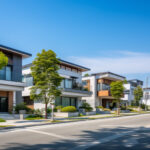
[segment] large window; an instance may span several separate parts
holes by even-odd
[[[102,86],[99,82],[97,85],[97,87],[98,91],[105,90],[110,90],[110,85],[106,84],[102,84]]]
[[[65,88],[70,88],[71,89],[72,88],[73,80],[71,79],[65,79]]]
[[[73,89],[76,82],[76,80],[77,79],[73,78],[68,79],[66,78],[62,80],[60,87],[63,88]]]
[[[70,98],[68,97],[62,97],[62,106],[64,106],[65,107],[70,105]]]
[[[29,73],[28,75],[24,75],[23,78],[23,82],[25,82],[27,87],[29,86],[33,86],[33,78]]]
[[[0,80],[6,80],[11,81],[12,79],[12,67],[10,66],[5,66],[7,67],[3,67],[0,71]]]
[[[71,106],[75,106],[76,108],[76,98],[70,97],[57,97],[55,101],[55,105],[58,106],[64,106],[62,107]]]

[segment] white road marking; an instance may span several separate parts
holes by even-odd
[[[62,139],[66,139],[64,140],[68,139],[66,140],[70,139],[73,140],[73,138],[68,137],[59,135],[52,133],[51,133],[40,131],[30,129],[26,129],[26,131],[37,133],[51,136],[56,137]]]
[[[26,127],[23,129],[14,129],[10,130],[4,129],[6,130],[0,130],[0,134],[16,132],[20,132],[25,130],[28,129],[37,129],[52,128],[61,128],[67,126],[74,125],[78,125],[87,124],[88,122],[88,124],[92,123],[91,124],[96,122],[105,123],[107,124],[103,125],[100,125],[100,127],[110,126],[106,123],[109,122],[111,120],[115,121],[116,120],[124,120],[126,117],[127,119],[130,118],[136,119],[142,117],[143,119],[143,116],[146,117],[149,115],[150,115],[150,114],[144,114],[142,115],[133,116],[129,116],[114,118],[101,119],[95,120],[86,120],[85,122],[85,120],[78,122],[74,122],[59,124],[58,124],[42,125],[30,127]],[[122,125],[109,125],[113,127],[113,126],[116,127],[114,126],[118,127],[116,126],[127,127],[132,127],[132,125],[130,126],[131,125],[127,126],[129,125],[124,125],[120,124]],[[140,125],[138,126],[137,124],[137,127],[140,127]],[[143,126],[146,127],[150,127],[148,126]]]

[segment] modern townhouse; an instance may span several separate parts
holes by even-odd
[[[146,88],[143,88],[143,94],[142,103],[148,105],[149,109],[150,107],[150,87]]]
[[[134,90],[137,86],[141,86],[142,87],[143,85],[143,81],[136,79],[131,79],[133,80],[128,80],[126,84],[124,84],[125,91],[124,92],[124,97],[122,99],[124,103],[124,104],[128,105],[132,105],[131,104],[134,99]]]
[[[92,93],[92,95],[87,97],[83,97],[82,100],[84,100],[92,106],[94,110],[95,110],[97,106],[102,106],[106,108],[114,108],[116,104],[111,102],[115,99],[111,96],[110,90],[110,86],[111,82],[116,81],[121,81],[125,80],[125,77],[119,75],[111,72],[99,72],[101,73],[96,73],[91,75],[87,77],[83,77],[82,80],[84,87],[88,89],[88,91],[91,91]]]
[[[15,106],[22,101],[21,90],[22,92],[25,86],[25,85],[22,81],[22,59],[27,58],[31,56],[31,54],[18,50],[11,48],[6,46],[0,45],[0,51],[4,53],[8,58],[8,65],[4,67],[0,70],[0,112],[12,112],[14,107]]]
[[[56,106],[75,106],[77,109],[82,103],[82,99],[80,98],[90,96],[90,92],[85,90],[84,89],[82,85],[82,72],[89,71],[89,69],[82,66],[71,63],[60,59],[59,61],[60,61],[58,73],[64,78],[62,82],[60,87],[62,90],[62,92],[61,96],[56,98],[55,103]],[[22,70],[23,75],[23,79],[26,84],[25,90],[24,90],[22,94],[24,101],[28,107],[32,108],[33,109],[41,109],[45,107],[45,105],[39,101],[34,101],[30,100],[30,89],[33,85],[33,78],[31,75],[31,71],[30,66],[31,68],[32,64],[28,64],[24,66],[23,67],[23,72]]]

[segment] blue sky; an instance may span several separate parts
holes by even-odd
[[[145,80],[146,76],[150,76],[150,4],[150,0],[0,0],[0,44],[8,46],[34,54],[32,58],[24,60],[24,65],[32,61],[36,55],[36,53],[41,51],[41,49],[51,49],[55,51],[60,58],[91,68],[91,72],[111,71],[128,77],[128,79],[137,78]]]

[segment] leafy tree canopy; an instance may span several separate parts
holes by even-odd
[[[139,86],[137,86],[134,90],[134,100],[138,105],[139,103],[139,102],[143,96],[143,91],[141,87]]]
[[[9,57],[5,56],[6,55],[1,52],[0,53],[0,69],[1,69],[8,64],[8,58]]]
[[[88,77],[89,75],[87,72],[84,76],[84,77]]]
[[[46,104],[45,107],[46,110],[47,108],[47,104],[52,102],[58,96],[60,96],[61,92],[61,90],[57,87],[59,87],[62,80],[62,78],[58,73],[59,68],[58,65],[60,63],[58,59],[56,57],[56,53],[51,50],[46,51],[46,50],[43,49],[41,53],[38,53],[36,58],[35,59],[32,64],[33,64],[31,68],[32,75],[34,79],[34,85],[31,89],[30,95],[31,99],[36,100],[40,100],[44,103]],[[45,113],[47,112],[45,109]],[[47,113],[46,116],[47,118]]]
[[[117,82],[112,82],[110,86],[111,86],[111,95],[116,99],[114,100],[118,100],[116,101],[120,100],[123,95],[124,91],[123,81],[115,81]]]

